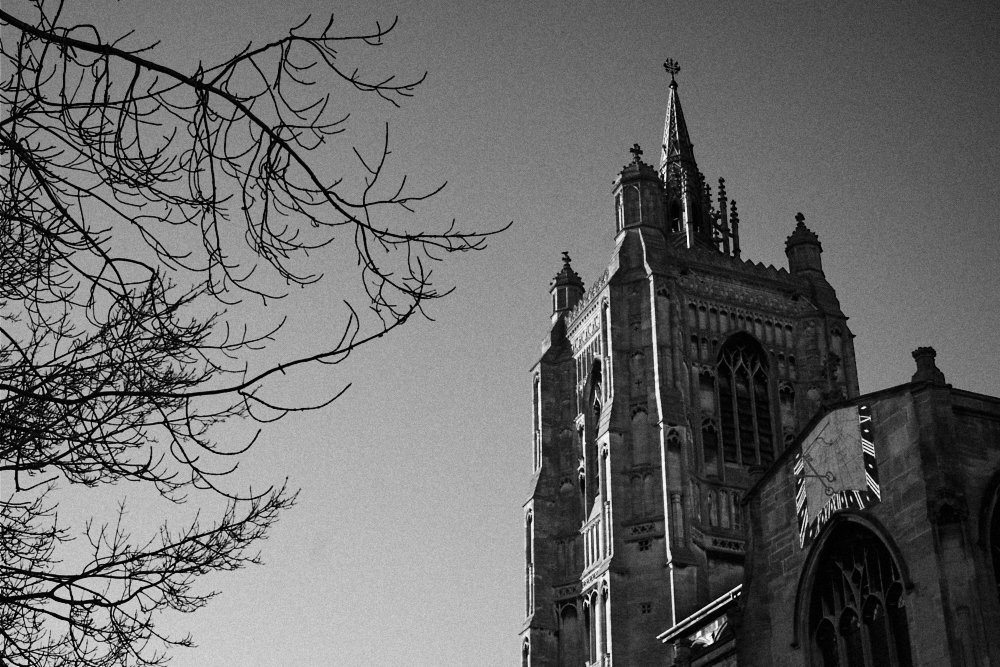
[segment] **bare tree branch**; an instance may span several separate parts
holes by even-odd
[[[413,192],[404,177],[390,183],[390,131],[385,125],[380,146],[345,146],[348,163],[324,160],[336,143],[346,139],[351,110],[340,108],[348,90],[399,107],[426,77],[369,76],[343,58],[341,50],[380,47],[397,22],[355,34],[336,34],[333,19],[317,25],[308,17],[277,40],[248,46],[218,63],[183,71],[156,57],[156,44],[135,47],[132,33],[106,40],[93,24],[63,24],[61,0],[25,0],[0,7],[0,109],[0,521],[0,663],[12,665],[159,665],[168,661],[170,647],[191,645],[191,639],[164,636],[153,623],[160,611],[196,611],[215,595],[195,588],[199,576],[259,562],[256,548],[280,513],[296,500],[286,487],[240,492],[225,481],[261,434],[237,443],[216,441],[217,426],[234,418],[267,422],[332,403],[350,384],[342,382],[305,405],[280,396],[272,381],[302,366],[336,366],[356,350],[396,330],[450,291],[433,285],[431,266],[446,254],[481,249],[498,230],[467,233],[450,221],[440,229],[408,228],[404,220],[445,186]],[[345,305],[340,337],[319,350],[287,345],[297,353],[261,367],[259,352],[280,342],[285,319],[270,327],[241,320],[247,296],[266,304],[285,297],[291,288],[333,283]],[[221,515],[135,535],[123,502],[112,520],[94,519],[82,528],[58,520],[60,497],[71,489],[105,488],[114,483],[143,484],[169,503],[225,501]],[[346,253],[354,263],[327,276],[316,262]],[[70,542],[80,534],[85,551]]]

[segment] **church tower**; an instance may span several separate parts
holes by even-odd
[[[676,62],[666,61],[670,84],[659,167],[644,163],[638,144],[613,184],[615,243],[608,269],[586,289],[564,252],[562,268],[551,283],[552,317],[541,358],[533,369],[533,477],[524,510],[525,550],[525,619],[522,632],[522,664],[530,667],[659,664],[663,655],[656,635],[742,582],[745,543],[741,499],[754,478],[823,405],[859,394],[852,337],[835,292],[823,274],[820,241],[799,213],[786,245],[788,269],[766,266],[741,258],[739,216],[721,178],[714,198],[698,168],[679,97]]]

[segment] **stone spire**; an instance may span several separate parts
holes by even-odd
[[[686,169],[698,173],[693,152],[693,145],[690,139],[678,94],[678,86],[674,76],[681,70],[676,62],[668,59],[664,64],[665,69],[671,74],[670,90],[664,126],[660,164],[659,168],[662,177],[667,180],[667,165],[684,165]]]
[[[671,76],[669,95],[664,126],[659,172],[667,193],[668,207],[668,230],[685,233],[687,247],[692,247],[697,240],[703,246],[716,247],[712,221],[709,209],[712,204],[705,199],[706,189],[694,157],[693,148],[681,106],[675,75],[681,70],[676,62],[668,59],[663,66]]]

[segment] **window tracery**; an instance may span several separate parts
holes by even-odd
[[[826,541],[816,570],[808,610],[808,633],[811,649],[811,665],[819,667],[910,667],[912,663],[902,581],[899,570],[885,545],[871,532],[855,524],[846,523],[836,527]]]
[[[725,343],[719,353],[717,365],[717,375],[724,461],[745,465],[765,465],[771,462],[774,456],[773,429],[767,357],[760,345],[748,335],[738,333]]]

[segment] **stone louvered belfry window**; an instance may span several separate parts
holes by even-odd
[[[768,464],[774,459],[774,442],[767,355],[757,341],[749,335],[741,333],[729,338],[719,352],[716,370],[719,401],[719,414],[721,427],[723,458],[727,463],[737,463],[747,466]]]
[[[910,667],[912,663],[903,585],[899,570],[883,542],[868,530],[853,523],[843,523],[824,541],[823,552],[817,565],[808,607],[808,630],[810,653],[812,667]]]

